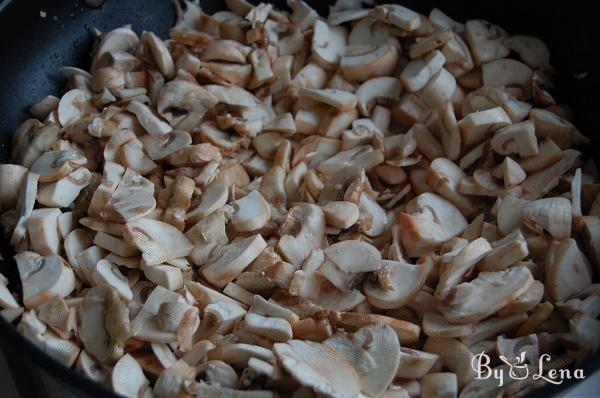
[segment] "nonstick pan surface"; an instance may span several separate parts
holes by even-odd
[[[151,30],[165,38],[174,20],[173,4],[168,0],[108,0],[100,9],[90,9],[82,0],[0,0],[0,162],[5,163],[10,160],[10,137],[19,124],[28,117],[27,107],[48,94],[60,95],[64,82],[57,71],[61,66],[70,65],[88,69],[92,37],[89,31],[92,27],[105,31],[130,23],[136,31]],[[599,84],[598,47],[597,42],[600,31],[595,12],[583,1],[456,1],[448,2],[415,0],[401,3],[425,14],[436,5],[459,22],[473,18],[482,18],[498,24],[512,34],[531,34],[542,38],[548,45],[552,53],[552,63],[556,68],[560,102],[568,104],[576,111],[576,124],[581,131],[592,138],[594,144],[585,150],[600,163],[600,142],[597,132],[600,106],[598,102]],[[110,390],[59,364],[41,351],[17,332],[15,327],[0,317],[0,342],[22,397],[117,397]],[[2,241],[2,252],[6,260],[0,261],[0,271],[11,280],[11,288],[17,288],[18,277],[12,255],[6,243]],[[547,385],[528,396],[545,398],[558,395],[573,385],[577,380],[572,380],[556,386]],[[600,358],[598,354],[583,364],[584,373],[588,377],[600,367]],[[202,8],[210,13],[224,8],[224,1],[201,1]],[[322,15],[326,15],[329,1],[307,0]],[[282,8],[284,1],[271,1]]]

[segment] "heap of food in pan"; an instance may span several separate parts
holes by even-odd
[[[4,277],[0,282],[1,314],[50,356],[127,397],[386,397],[461,397],[514,396],[540,386],[544,380],[508,378],[512,363],[538,374],[539,358],[546,354],[543,372],[576,366],[600,346],[600,286],[595,284],[600,256],[600,172],[578,149],[590,142],[572,123],[572,109],[555,102],[549,50],[534,36],[511,36],[500,27],[479,19],[458,23],[436,8],[426,17],[397,4],[363,8],[359,1],[339,0],[325,19],[303,1],[289,0],[290,11],[277,10],[269,4],[252,5],[243,0],[227,0],[228,10],[209,15],[193,2],[176,5],[177,21],[166,41],[147,31],[139,36],[128,26],[98,33],[90,71],[65,66],[68,84],[62,97],[47,96],[30,108],[32,116],[13,134],[13,164],[0,165],[2,224],[14,250],[23,294],[12,294]],[[478,379],[472,365],[482,352],[490,358],[489,366],[507,374],[501,387],[495,378]]]

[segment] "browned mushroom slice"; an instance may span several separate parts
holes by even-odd
[[[423,193],[409,202],[406,206],[405,211],[396,214],[397,221],[401,226],[400,236],[404,248],[409,257],[417,257],[430,251],[440,246],[449,239],[460,234],[468,225],[466,220],[457,208],[449,202],[442,198],[432,193]]]
[[[202,118],[209,109],[218,103],[218,99],[204,88],[198,85],[187,81],[179,80],[174,80],[165,84],[158,97],[156,106],[158,113],[162,116],[176,129],[189,131],[200,122]]]
[[[540,234],[546,231],[552,235],[555,239],[561,239],[570,236],[571,232],[572,210],[571,204],[568,199],[557,197],[540,199],[526,204],[523,208],[523,223],[532,230]]]
[[[485,238],[477,238],[462,248],[457,254],[452,257],[439,276],[439,281],[435,293],[436,298],[443,300],[449,297],[452,293],[454,288],[462,282],[467,274],[474,268],[476,264],[492,250],[491,246]]]
[[[393,329],[385,325],[371,325],[362,328],[355,332],[352,337],[339,333],[325,340],[323,344],[341,354],[349,364],[353,366],[359,377],[362,392],[370,396],[381,396],[391,383],[395,376],[400,362],[400,345],[396,334]]]
[[[301,384],[310,387],[319,393],[336,398],[348,398],[355,397],[361,390],[359,376],[356,371],[343,357],[334,350],[324,345],[309,341],[291,340],[286,343],[276,343],[273,348],[276,356],[286,370]]]
[[[271,217],[271,210],[268,204],[262,195],[257,191],[252,191],[242,198],[232,203],[235,211],[231,219],[231,225],[234,230],[242,232],[252,231],[260,229],[268,222]]]
[[[463,119],[458,122],[459,127],[461,131],[464,144],[468,146],[479,143],[485,139],[491,132],[507,126],[511,124],[511,120],[502,107],[495,107],[486,110],[468,114]]]
[[[514,264],[518,261],[524,259],[529,253],[526,240],[519,229],[516,229],[501,240],[492,243],[493,248],[477,266],[480,271],[499,271],[507,268]]]
[[[194,167],[203,166],[213,161],[220,161],[222,158],[219,148],[209,143],[200,143],[202,144],[191,145],[172,153],[167,158],[167,162],[174,167]]]
[[[411,302],[416,296],[423,286],[431,269],[431,263],[427,262],[415,265],[397,261],[386,260],[382,260],[381,268],[377,273],[377,281],[373,278],[367,279],[363,285],[363,290],[368,302],[375,307],[389,309],[399,308]]]
[[[419,28],[421,25],[421,20],[420,15],[406,7],[395,4],[385,4],[377,6],[373,9],[373,16],[377,18],[385,21],[406,31],[412,31]]]
[[[92,179],[92,175],[88,169],[81,167],[55,182],[47,184],[44,184],[39,187],[37,196],[38,202],[46,206],[64,208],[69,207],[77,198],[82,190],[90,184]]]
[[[34,209],[27,221],[27,231],[30,241],[33,250],[42,255],[58,254],[60,250],[60,238],[58,232],[58,217],[61,213],[59,209],[55,208]]]
[[[138,101],[131,101],[128,105],[126,109],[135,115],[142,126],[150,135],[162,135],[170,133],[173,129],[170,125],[156,116],[150,107]]]
[[[180,258],[189,255],[193,247],[190,241],[176,228],[166,223],[148,218],[142,218],[140,219],[127,222],[123,234],[126,241],[135,246],[141,251],[143,260],[149,265],[158,265],[165,261]]]
[[[394,70],[396,66],[398,58],[398,51],[393,40],[391,39],[375,47],[368,45],[352,45],[347,47],[345,55],[342,58],[340,65],[343,75],[349,80],[353,82],[363,82],[375,77],[390,75]]]
[[[255,235],[250,237],[233,242],[226,246],[219,248],[217,252],[212,255],[207,264],[201,271],[203,276],[212,284],[222,288],[238,276],[259,255],[262,250],[266,248],[266,243],[261,235]]]
[[[25,307],[29,309],[37,307],[54,295],[65,297],[69,295],[75,288],[75,277],[72,270],[65,262],[62,258],[55,254],[51,254],[44,257],[32,252],[23,252],[14,256],[18,268],[23,288],[23,302]]]
[[[590,263],[583,253],[579,249],[574,239],[566,238],[559,242],[553,242],[549,248],[546,258],[546,279],[545,283],[549,296],[556,301],[565,301],[578,293],[587,287],[592,283],[592,275]]]
[[[378,103],[393,103],[398,100],[402,92],[402,85],[399,79],[392,77],[377,77],[368,80],[361,84],[355,92],[358,103],[358,108],[363,116],[369,116],[374,106]]]
[[[50,151],[45,153],[33,163],[30,169],[30,172],[39,174],[39,182],[51,182],[56,181],[68,175],[77,168],[86,164],[87,160],[85,156],[78,151],[70,150],[59,150],[55,151]]]
[[[453,323],[470,323],[479,321],[494,313],[503,307],[509,302],[525,292],[533,282],[533,277],[526,267],[512,267],[505,271],[489,272],[482,272],[470,282],[464,282],[458,285],[453,295],[449,297],[443,304],[441,310],[446,319]]]
[[[325,259],[318,272],[330,281],[334,286],[343,291],[351,289],[356,283],[356,279],[360,279],[361,274],[378,270],[381,266],[381,256],[375,247],[367,243],[359,241],[345,240],[334,244],[323,250]]]
[[[290,209],[283,223],[280,228],[280,238],[276,246],[277,250],[287,262],[288,261],[294,265],[300,265],[306,260],[312,251],[321,247],[322,240],[325,235],[325,219],[322,211],[318,206],[311,204],[301,204]]]

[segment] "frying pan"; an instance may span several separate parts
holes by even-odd
[[[170,0],[108,0],[100,9],[91,9],[80,0],[0,0],[0,162],[8,162],[10,158],[10,136],[20,123],[28,117],[27,107],[48,94],[60,95],[63,82],[56,70],[65,64],[88,69],[92,39],[89,29],[93,27],[106,31],[131,22],[135,31],[152,30],[165,38],[174,21],[174,13]],[[593,146],[583,149],[600,161],[600,140],[596,133],[598,112],[599,67],[594,40],[598,38],[600,29],[593,10],[586,6],[591,3],[556,1],[452,1],[408,0],[401,3],[424,14],[437,5],[456,20],[463,21],[473,18],[483,18],[498,24],[512,34],[531,34],[542,38],[552,50],[552,63],[556,68],[560,102],[568,104],[576,111],[576,124],[581,131],[592,138]],[[22,397],[117,397],[110,390],[59,364],[23,337],[14,326],[0,317],[0,343]],[[0,271],[11,280],[10,289],[19,289],[16,268],[7,244],[2,241],[2,252],[6,260],[0,262]],[[531,393],[528,397],[544,397],[557,396],[577,382],[572,380],[559,385],[547,385]],[[600,367],[600,356],[596,355],[583,364],[584,375],[589,376]],[[210,13],[224,8],[224,1],[201,1],[202,8]],[[307,0],[322,15],[327,15],[327,5],[333,1]],[[285,7],[282,1],[271,1],[280,7]]]

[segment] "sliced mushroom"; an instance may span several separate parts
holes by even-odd
[[[332,201],[323,206],[322,208],[327,224],[335,228],[345,229],[349,228],[357,222],[359,218],[359,209],[357,205],[351,202],[345,201]]]
[[[60,238],[58,232],[58,217],[61,213],[59,209],[55,208],[34,209],[27,221],[27,231],[33,250],[42,255],[58,254],[60,250]]]
[[[20,190],[17,202],[17,221],[12,234],[10,242],[12,246],[15,246],[22,242],[26,235],[27,225],[27,219],[31,216],[36,200],[39,175],[34,173],[28,172],[23,182],[23,185]]]
[[[545,109],[537,108],[531,110],[530,115],[530,119],[534,122],[536,135],[540,138],[551,138],[560,148],[564,149],[570,147],[574,139],[576,132],[575,126],[565,119],[555,113]]]
[[[168,79],[172,79],[175,75],[175,66],[171,55],[164,42],[153,33],[145,31],[141,37],[141,43],[144,44],[151,54],[155,64],[163,76]]]
[[[16,208],[17,200],[19,195],[19,191],[23,185],[23,183],[27,174],[28,170],[27,168],[19,165],[3,164],[0,167],[0,207],[5,211]]]
[[[446,69],[442,68],[435,74],[431,78],[418,94],[421,99],[428,105],[433,108],[439,108],[447,101],[451,101],[456,90],[456,80]]]
[[[530,90],[533,72],[528,66],[518,61],[511,59],[499,59],[483,64],[482,67],[482,74],[483,84],[486,86],[517,86],[523,88],[527,96]]]
[[[400,237],[404,248],[409,257],[416,257],[440,246],[447,240],[461,233],[467,226],[467,222],[459,210],[446,200],[432,193],[423,193],[409,202],[406,206],[405,212],[401,212],[396,215],[397,220],[401,227]]]
[[[225,205],[229,195],[227,183],[222,179],[217,179],[207,186],[202,194],[200,204],[194,209],[186,214],[186,221],[190,223],[196,222],[202,218],[211,214],[224,205]]]
[[[180,258],[189,255],[193,247],[191,242],[176,228],[166,223],[148,218],[141,218],[141,219],[130,221],[126,223],[123,233],[124,239],[129,243],[137,247],[142,253],[143,260],[149,265],[158,265],[165,261]]]
[[[448,159],[439,157],[432,161],[427,172],[427,183],[440,195],[452,203],[465,215],[472,215],[476,210],[475,205],[470,197],[461,193],[459,187],[461,181],[468,175],[454,163]]]
[[[539,152],[537,139],[535,133],[535,124],[530,120],[507,126],[496,131],[490,143],[493,150],[502,155],[506,155],[517,154],[522,157],[536,156]]]
[[[30,172],[39,174],[39,182],[50,182],[57,181],[62,178],[67,176],[73,171],[79,167],[84,166],[87,161],[86,157],[77,151],[71,150],[59,150],[55,151],[50,151],[45,153],[33,163],[30,169]]]
[[[446,319],[453,323],[470,323],[479,321],[494,313],[525,292],[533,282],[532,275],[527,268],[520,266],[510,268],[506,271],[488,272],[482,272],[470,282],[464,282],[458,285],[454,293],[443,304],[441,310]]]
[[[235,230],[240,232],[257,230],[263,227],[268,222],[271,217],[271,210],[268,204],[262,195],[257,191],[252,191],[242,198],[232,203],[235,210],[231,220],[231,225]]]
[[[362,83],[358,88],[355,93],[358,103],[358,108],[363,116],[369,116],[371,113],[373,108],[379,103],[387,104],[390,103],[395,103],[399,98],[402,92],[402,85],[399,79],[392,77],[383,76],[370,79]]]
[[[90,184],[92,180],[92,175],[88,169],[81,167],[55,182],[41,185],[38,190],[37,199],[39,203],[49,207],[54,207],[65,208],[70,206],[77,198],[82,190]]]
[[[470,20],[465,25],[465,36],[477,65],[482,65],[492,60],[503,58],[509,55],[510,49],[505,45],[508,34],[501,28],[486,21],[480,20]]]
[[[131,301],[133,297],[133,294],[129,285],[128,279],[123,275],[122,275],[117,266],[111,263],[108,260],[104,259],[97,262],[95,266],[94,273],[90,276],[93,282],[98,285],[108,285],[114,288],[119,294],[122,297],[126,300]]]
[[[144,393],[149,385],[149,381],[144,374],[142,369],[137,361],[129,354],[125,354],[118,361],[112,371],[111,378],[111,383],[114,390],[118,393],[129,398],[137,398],[144,395]]]
[[[156,115],[153,112],[150,107],[137,101],[132,101],[128,104],[126,109],[135,115],[142,126],[150,135],[164,135],[169,133],[174,129],[169,124],[162,120]]]
[[[76,88],[69,91],[62,96],[57,109],[59,123],[64,127],[74,123],[82,118],[82,117],[95,112],[95,110],[91,103],[91,95],[85,91]]]
[[[202,87],[196,84],[181,80],[174,80],[165,84],[159,93],[156,106],[158,113],[166,119],[175,129],[186,130],[190,130],[199,123],[207,111],[218,103],[218,98]]]
[[[540,199],[526,204],[523,208],[523,223],[532,230],[540,234],[546,231],[551,234],[554,238],[559,239],[569,237],[571,233],[572,209],[570,201],[564,198],[555,197]]]
[[[376,271],[381,267],[381,256],[377,250],[372,245],[359,241],[348,240],[336,243],[323,250],[325,257],[323,264],[320,267],[318,272],[326,278],[335,286],[342,291],[346,291],[353,287],[356,283],[356,278],[360,278],[362,273]]]
[[[312,251],[321,247],[321,242],[325,234],[325,219],[322,211],[318,206],[310,204],[301,204],[290,209],[283,223],[280,228],[280,238],[276,246],[277,250],[283,257],[287,261],[295,265],[300,265],[306,260]]]
[[[353,82],[363,82],[375,77],[390,75],[396,67],[398,56],[398,51],[393,41],[389,40],[382,43],[376,47],[364,46],[348,46],[340,64],[341,70],[346,79]]]
[[[373,11],[373,14],[376,18],[384,20],[406,31],[412,31],[419,28],[421,25],[421,20],[419,15],[415,12],[403,6],[395,4],[387,4],[376,6]]]
[[[497,271],[505,269],[516,263],[516,262],[525,258],[529,253],[527,242],[519,229],[515,229],[515,230],[500,240],[492,243],[493,250],[487,253],[484,259],[478,264],[478,268],[482,271]]]
[[[517,36],[512,36],[507,40],[506,45],[512,50],[519,54],[520,58],[528,65],[533,68],[537,68],[550,65],[550,54],[549,50],[542,40],[534,36],[516,35]]]
[[[312,47],[311,48],[313,56],[316,62],[324,68],[328,70],[335,70],[339,64],[341,59],[345,52],[348,34],[346,28],[342,26],[330,26],[325,22],[320,20],[316,20],[313,27]]]
[[[433,312],[426,312],[423,316],[422,327],[425,334],[430,337],[456,338],[457,337],[469,336],[474,332],[475,324],[458,324],[458,325],[450,323],[441,315]]]
[[[479,143],[484,140],[487,136],[491,132],[507,126],[511,124],[511,120],[502,107],[495,107],[486,110],[468,114],[461,120],[458,123],[460,129],[462,134],[462,138],[465,145],[471,145]]]
[[[344,167],[352,165],[357,165],[365,169],[365,171],[369,171],[380,164],[384,162],[384,155],[383,151],[374,148],[370,145],[362,145],[340,152],[326,160],[320,163],[317,169],[322,173],[328,176],[332,175]]]
[[[574,296],[592,283],[592,275],[590,263],[583,253],[579,249],[574,239],[567,238],[557,242],[553,242],[549,248],[546,257],[546,276],[545,285],[549,296],[556,301],[565,301]]]
[[[339,90],[333,89],[317,89],[301,88],[299,93],[301,98],[306,98],[317,102],[321,102],[331,106],[342,112],[351,110],[355,108],[357,104],[357,99],[354,94]]]
[[[219,249],[216,254],[212,255],[207,264],[201,271],[203,276],[212,284],[222,288],[238,276],[260,253],[266,247],[266,243],[261,235],[255,235],[232,243]]]

